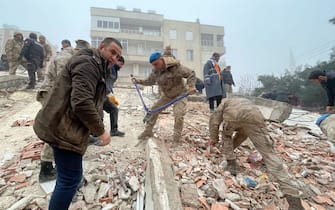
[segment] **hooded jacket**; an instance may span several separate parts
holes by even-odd
[[[99,136],[104,133],[104,125],[100,113],[102,109],[103,100],[106,93],[106,86],[105,82],[106,72],[108,62],[102,56],[99,51],[92,49],[83,49],[75,55],[71,57],[64,70],[58,76],[53,88],[41,110],[37,114],[33,128],[37,136],[42,140],[58,148],[76,152],[83,155],[87,149],[89,132]]]

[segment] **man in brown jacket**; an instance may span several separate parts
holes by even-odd
[[[180,62],[171,56],[162,56],[160,52],[155,52],[151,54],[149,60],[152,65],[153,69],[151,75],[147,79],[143,80],[139,80],[133,79],[133,81],[146,86],[154,85],[157,83],[163,95],[152,107],[153,110],[163,105],[180,96],[188,91],[190,94],[194,94],[196,92],[195,85],[195,72],[184,66],[180,64]],[[186,104],[187,100],[185,98],[173,104],[173,110],[175,119],[173,141],[179,141],[181,137],[183,126],[184,117],[186,110]],[[153,136],[152,130],[157,120],[159,113],[153,113],[148,120],[145,129],[138,139],[143,140]],[[187,85],[184,84],[183,78],[187,78]]]
[[[290,205],[289,210],[305,209],[301,206],[300,197],[307,196],[303,191],[304,187],[307,191],[306,185],[295,180],[284,167],[283,161],[274,151],[272,139],[269,138],[267,133],[265,120],[260,110],[247,99],[241,98],[231,98],[229,99],[223,99],[220,105],[211,116],[209,124],[211,142],[218,143],[219,139],[219,127],[222,122],[223,124],[223,130],[222,134],[223,146],[223,151],[228,163],[227,170],[231,172],[232,175],[236,175],[236,156],[233,150],[249,137],[251,141],[262,156],[266,166],[269,171],[277,180],[280,185],[280,187]]]
[[[63,210],[68,209],[82,177],[82,157],[87,149],[89,133],[92,133],[99,138],[103,145],[108,145],[111,139],[109,132],[105,131],[103,122],[100,114],[106,90],[105,78],[108,62],[115,63],[121,55],[122,48],[120,42],[113,38],[105,38],[100,45],[98,49],[84,49],[80,51],[70,59],[65,68],[59,75],[53,88],[44,105],[35,118],[34,131],[40,139],[51,145],[53,149],[57,172],[57,178],[56,185],[49,204],[49,210]]]

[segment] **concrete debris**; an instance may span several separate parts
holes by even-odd
[[[185,198],[189,193],[194,192],[194,187],[197,187],[197,195],[193,194],[191,198],[194,202],[196,196],[204,208],[221,208],[225,209],[225,205],[232,209],[287,209],[287,202],[283,197],[278,185],[267,171],[261,156],[249,140],[245,142],[235,150],[239,167],[238,176],[232,176],[225,170],[226,161],[222,153],[222,146],[209,147],[208,125],[202,122],[208,122],[210,115],[207,111],[207,104],[201,103],[189,103],[187,113],[185,117],[185,126],[181,143],[174,143],[171,136],[173,125],[173,116],[167,115],[160,116],[158,137],[165,140],[171,158],[174,163],[175,179],[180,182],[181,194],[184,207],[199,208],[189,204]],[[287,168],[292,175],[301,182],[308,184],[316,196],[302,200],[304,206],[316,209],[335,209],[335,166],[334,162],[335,156],[329,152],[329,145],[324,141],[325,137],[312,126],[309,129],[308,124],[302,126],[275,122],[267,122],[267,129],[274,142],[275,150],[283,159]],[[190,188],[190,181],[195,186]],[[309,123],[314,125],[314,119]]]
[[[121,150],[105,151],[103,150],[90,155],[88,162],[84,160],[84,166],[88,171],[84,169],[84,176],[88,178],[86,182],[78,190],[73,202],[70,207],[71,210],[80,209],[120,209],[131,209],[131,206],[137,206],[137,198],[141,199],[140,203],[143,207],[144,192],[140,190],[140,186],[144,184],[146,164],[143,151],[132,152],[128,152],[126,148]],[[29,194],[30,190],[19,194],[19,190],[24,190],[32,187],[32,191],[36,191],[36,187],[40,191],[37,179],[40,170],[39,161],[41,151],[44,143],[35,139],[28,141],[27,145],[21,150],[19,155],[11,154],[4,157],[3,165],[0,168],[0,209],[46,209],[50,197],[35,198],[31,196],[24,196],[23,194]],[[118,170],[122,171],[123,183],[122,185]],[[127,153],[127,158],[124,157]],[[41,192],[42,196],[45,193]],[[127,190],[125,191],[123,185]]]

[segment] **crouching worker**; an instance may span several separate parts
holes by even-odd
[[[326,135],[328,140],[327,142],[330,146],[330,152],[334,154],[335,154],[335,115],[333,114],[326,114],[324,115],[323,115],[317,119],[316,123],[320,128],[322,132]]]
[[[288,210],[293,210],[304,209],[301,204],[300,198],[303,196],[308,196],[302,191],[306,186],[306,185],[297,181],[285,170],[282,159],[274,152],[272,139],[269,138],[266,128],[266,124],[263,116],[259,109],[248,100],[243,98],[231,98],[227,99],[223,99],[221,103],[211,116],[209,124],[211,142],[218,143],[219,139],[219,127],[222,122],[223,124],[223,131],[222,135],[223,145],[223,151],[228,162],[227,169],[232,175],[236,175],[236,170],[237,166],[236,161],[236,156],[233,151],[237,147],[249,137],[257,150],[259,151],[263,158],[266,166],[269,171],[276,179],[279,184],[282,191],[290,206]],[[232,134],[236,131],[235,135]]]

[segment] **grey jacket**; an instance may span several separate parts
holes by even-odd
[[[206,93],[207,99],[215,96],[219,96],[226,97],[226,92],[224,88],[224,83],[222,79],[223,78],[222,71],[221,72],[221,80],[219,80],[219,78],[214,67],[212,60],[208,60],[206,64],[204,66],[203,72],[204,76],[204,80],[206,91]]]

